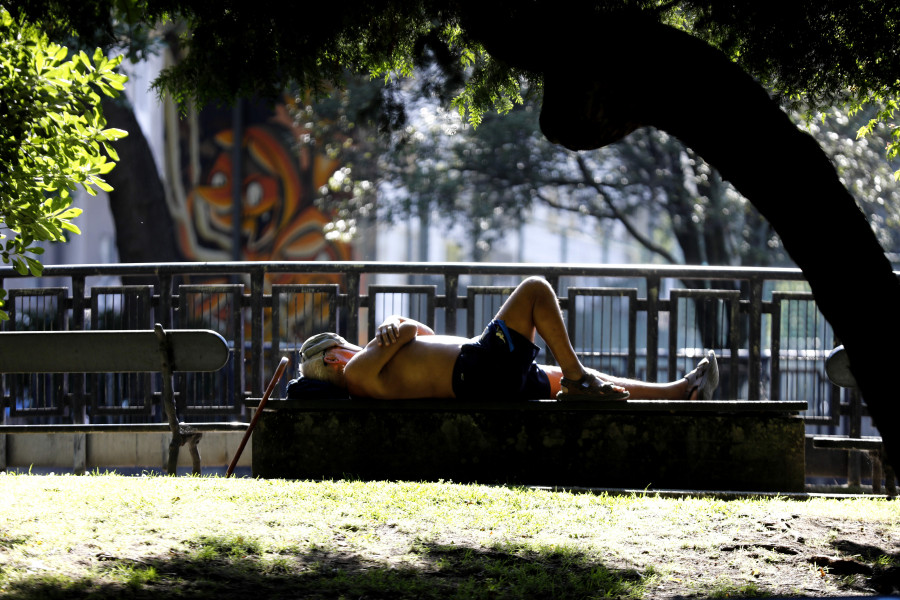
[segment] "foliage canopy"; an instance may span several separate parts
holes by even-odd
[[[11,234],[0,247],[2,259],[13,264],[20,273],[40,274],[41,262],[29,255],[40,255],[43,250],[35,242],[65,240],[65,232],[80,233],[71,220],[82,211],[72,206],[71,192],[79,186],[89,193],[111,189],[102,177],[114,167],[117,155],[108,143],[127,134],[122,130],[108,129],[99,107],[100,95],[115,96],[122,89],[125,77],[114,72],[121,59],[107,59],[99,48],[91,58],[83,52],[70,55],[68,49],[51,42],[35,28],[11,17],[9,13],[0,8],[0,160],[0,222]]]
[[[477,2],[470,0],[345,0],[338,11],[327,5],[307,5],[302,9],[280,0],[224,0],[215,3],[174,0],[22,0],[13,8],[59,36],[61,32],[74,32],[93,43],[115,44],[127,33],[133,51],[145,49],[148,28],[156,23],[181,22],[180,39],[169,38],[184,50],[182,60],[164,72],[155,85],[183,102],[190,100],[203,104],[257,95],[278,98],[287,85],[319,92],[343,85],[348,72],[386,79],[410,75],[414,67],[436,63],[434,91],[453,98],[453,104],[475,124],[492,109],[504,112],[522,100],[521,89],[539,89],[543,78],[541,44],[527,41],[541,36],[541,24],[597,17],[662,22],[684,30],[716,46],[792,108],[803,105],[810,115],[831,106],[848,106],[852,112],[874,101],[882,107],[858,133],[863,136],[880,122],[892,122],[900,93],[900,4],[878,0],[830,0],[733,2],[728,0],[553,0]],[[900,129],[896,129],[888,150],[890,159],[900,153]],[[496,49],[515,48],[514,56]]]

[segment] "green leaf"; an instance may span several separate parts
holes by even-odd
[[[29,272],[34,276],[40,276],[43,270],[43,266],[40,262],[36,260],[26,256],[24,257],[27,262]]]
[[[60,224],[62,228],[75,234],[80,235],[82,231],[78,227],[70,222],[67,221]]]
[[[113,148],[109,145],[104,143],[103,147],[109,156],[111,160],[115,161],[119,161],[119,156]],[[108,163],[111,164],[113,163]]]
[[[120,129],[114,128],[105,129],[102,133],[103,139],[110,141],[113,141],[124,138],[128,135],[128,132]]]
[[[93,177],[91,183],[104,192],[111,192],[114,188],[110,185],[104,180],[98,177]]]

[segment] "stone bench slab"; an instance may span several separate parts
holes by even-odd
[[[669,400],[580,400],[558,401],[553,399],[521,401],[490,399],[394,399],[384,400],[362,399],[286,399],[269,399],[265,410],[342,411],[451,411],[455,412],[488,411],[553,411],[602,412],[723,413],[797,413],[807,410],[808,404],[803,401],[760,401],[738,400],[683,401]],[[249,399],[244,402],[249,407],[257,407],[260,399]]]
[[[270,400],[252,436],[254,477],[311,479],[420,480],[587,487],[801,492],[805,484],[805,435],[803,421],[794,413],[807,407],[803,402],[674,402],[670,401],[586,402],[466,400],[275,400]]]

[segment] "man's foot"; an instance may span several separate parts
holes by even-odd
[[[563,377],[560,382],[562,389],[557,395],[557,400],[561,401],[570,400],[623,400],[629,398],[629,393],[624,388],[602,380],[590,372],[586,372],[580,380],[573,380]]]
[[[718,385],[719,381],[719,372],[716,357],[711,349],[705,358],[700,361],[695,369],[685,376],[687,383],[687,399],[692,400],[710,400],[714,391]]]

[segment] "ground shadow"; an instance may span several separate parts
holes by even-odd
[[[34,576],[13,583],[5,589],[4,597],[12,600],[65,598],[69,599],[145,598],[159,600],[178,598],[228,600],[240,598],[359,598],[372,599],[525,598],[640,598],[645,574],[632,570],[610,569],[578,552],[550,548],[538,551],[512,547],[488,550],[457,546],[420,544],[412,551],[419,556],[415,567],[404,566],[396,567],[375,563],[355,554],[304,549],[265,557],[255,554],[256,542],[250,541],[242,547],[233,539],[206,537],[190,544],[191,551],[163,557],[147,557],[139,560],[108,557],[97,569],[97,578],[68,579]],[[102,574],[118,570],[118,583],[112,583]]]
[[[567,546],[535,547],[523,544],[498,544],[489,548],[457,544],[414,542],[409,552],[411,560],[404,562],[381,561],[335,547],[311,549],[305,544],[274,555],[262,551],[264,544],[257,539],[239,536],[202,536],[185,542],[184,549],[161,556],[130,558],[102,555],[93,558],[91,574],[77,579],[34,573],[8,583],[2,597],[13,600],[144,598],[158,600],[187,597],[196,600],[226,600],[252,598],[320,598],[448,600],[454,598],[476,599],[483,598],[499,599],[642,598],[653,593],[657,577],[652,567],[642,572],[632,569],[611,569],[594,557]],[[900,553],[886,552],[881,548],[840,539],[831,542],[833,552],[822,567],[845,578],[846,592],[888,595],[900,589]],[[731,597],[766,594],[761,587],[754,587],[752,591],[730,590]],[[704,591],[695,588],[690,596],[704,598]],[[723,597],[709,589],[710,597]],[[8,545],[21,540],[7,540]]]
[[[866,586],[880,595],[892,595],[900,592],[900,553],[887,551],[874,545],[862,544],[847,539],[837,539],[830,544],[840,558],[827,565],[831,573],[848,577],[859,576],[865,580]]]

